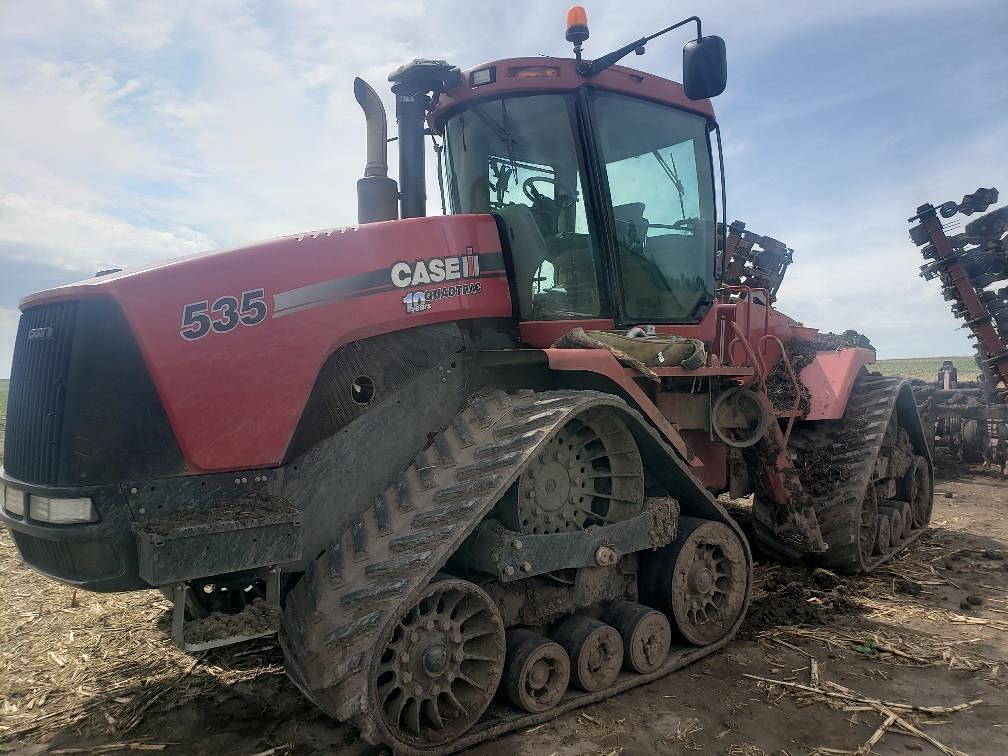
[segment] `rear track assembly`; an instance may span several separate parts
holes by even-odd
[[[812,502],[828,550],[816,556],[817,563],[844,573],[871,571],[888,560],[921,535],[930,520],[933,476],[928,450],[916,441],[907,449],[909,425],[921,426],[912,399],[897,412],[897,400],[911,388],[900,379],[862,373],[856,380],[843,419],[796,425],[791,443],[800,480]],[[804,554],[775,538],[769,523],[772,505],[759,501],[754,505],[754,532],[762,550],[775,559],[795,560]],[[885,523],[884,528],[891,530],[893,506],[902,512],[901,501],[913,509],[909,528],[898,522],[896,535],[879,540],[877,531],[880,517]],[[902,425],[890,424],[896,413]],[[913,456],[900,461],[900,453]]]

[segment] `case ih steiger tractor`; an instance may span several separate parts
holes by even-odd
[[[711,143],[720,137],[709,99],[725,89],[725,45],[691,18],[591,62],[580,57],[588,32],[583,9],[574,7],[566,30],[576,58],[517,58],[460,70],[441,61],[418,60],[393,73],[401,181],[387,177],[385,115],[375,91],[358,79],[354,86],[368,123],[367,169],[358,186],[360,223],[108,275],[26,297],[15,347],[5,454],[3,519],[27,565],[60,581],[100,592],[158,588],[174,599],[173,639],[190,651],[278,631],[289,675],[306,696],[334,718],[354,724],[368,741],[413,754],[451,752],[651,681],[723,647],[742,622],[751,594],[752,558],[746,534],[714,495],[754,496],[752,532],[762,553],[851,573],[873,569],[923,532],[931,514],[932,464],[909,385],[868,373],[872,350],[829,342],[771,307],[771,292],[723,282],[744,237],[715,217],[718,178]],[[698,34],[684,48],[684,86],[614,64],[663,33],[694,22]],[[424,139],[429,133],[442,160],[446,215],[426,216]]]

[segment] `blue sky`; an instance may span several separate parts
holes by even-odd
[[[19,298],[31,291],[93,275],[98,268],[134,266],[214,247],[231,246],[298,231],[353,223],[356,216],[354,182],[363,169],[363,122],[350,89],[355,74],[371,80],[393,110],[385,79],[390,70],[414,57],[443,57],[465,68],[495,58],[533,54],[568,55],[562,32],[567,2],[469,3],[411,0],[366,3],[331,0],[177,2],[93,2],[0,3],[0,377],[8,374]],[[871,336],[882,357],[966,354],[969,345],[933,283],[916,277],[921,258],[906,237],[906,219],[922,201],[941,202],[993,183],[1008,194],[1008,54],[1008,4],[1002,0],[849,2],[719,2],[674,4],[641,0],[634,3],[589,3],[589,55],[597,55],[694,12],[703,16],[705,32],[723,35],[728,45],[729,87],[715,103],[726,141],[729,216],[793,246],[797,255],[778,304],[786,313],[825,330],[857,329]],[[659,40],[629,64],[678,80],[684,37]]]

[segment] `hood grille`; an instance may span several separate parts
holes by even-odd
[[[14,352],[8,403],[3,466],[10,475],[26,482],[44,484],[56,484],[60,457],[60,443],[69,369],[77,314],[77,302],[62,302],[30,307],[20,317]]]

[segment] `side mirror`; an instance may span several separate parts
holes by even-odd
[[[692,100],[712,98],[722,93],[726,86],[727,74],[726,49],[724,40],[717,36],[708,36],[688,42],[683,49],[683,81],[686,96]]]

